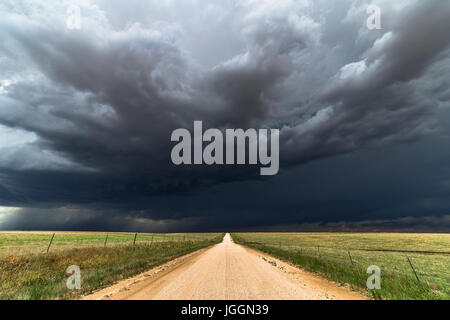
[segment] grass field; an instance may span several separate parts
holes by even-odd
[[[188,241],[202,241],[206,239],[215,237],[217,234],[191,234],[193,233],[180,234],[139,233],[136,237],[136,241],[134,241],[136,233],[111,233],[89,232],[57,232],[35,231],[31,232],[23,231],[0,231],[0,256],[6,254],[18,254],[41,253],[46,252],[54,234],[55,234],[49,250],[51,252],[75,248],[104,247],[124,246],[132,244],[148,244],[171,241],[171,242]]]
[[[386,299],[450,299],[450,234],[405,234],[383,233],[237,233],[232,235],[236,242],[244,244],[274,255],[304,268],[321,274],[333,280],[344,283],[348,283],[356,289],[364,291],[375,298]],[[365,270],[371,265],[379,266],[382,272],[382,289],[368,291],[365,285],[368,275]],[[418,281],[409,262],[408,257],[417,274]]]
[[[223,234],[144,234],[122,233],[70,232],[0,232],[0,299],[73,299],[110,285],[119,280],[132,276],[180,256],[222,241]],[[232,238],[237,242],[257,249],[343,284],[347,284],[377,299],[450,299],[450,234],[336,233],[234,233]],[[381,267],[382,290],[367,290],[366,285],[367,276],[366,270],[371,264]],[[69,265],[77,265],[81,268],[82,282],[81,290],[68,290],[65,282],[69,276],[65,271]],[[410,259],[420,281],[418,281],[406,256]]]
[[[138,234],[134,242],[136,234],[118,233],[82,233],[56,232],[48,254],[47,249],[54,232],[0,232],[0,299],[73,299],[110,285],[119,280],[127,278],[169,261],[175,258],[222,241],[223,234]],[[67,279],[70,275],[66,274],[66,268],[72,265],[80,266],[82,282],[81,290],[69,290],[66,286]],[[106,236],[108,237],[105,247]]]

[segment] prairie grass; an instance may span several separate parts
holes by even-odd
[[[158,241],[151,243],[140,243],[105,247],[101,246],[79,247],[72,247],[65,245],[57,250],[51,251],[47,254],[43,253],[5,253],[0,256],[0,299],[20,299],[24,300],[47,299],[74,299],[110,285],[117,281],[133,276],[178,257],[212,245],[222,241],[223,235],[216,234],[205,236],[202,241],[200,237],[189,241]],[[82,285],[80,290],[69,290],[66,286],[67,279],[70,275],[66,274],[66,268],[72,265],[78,265],[81,270]]]
[[[376,233],[365,234],[345,233],[238,233],[232,235],[235,241],[273,255],[306,269],[320,274],[332,280],[342,283],[346,283],[376,299],[450,299],[450,234],[398,234]],[[382,290],[367,290],[366,281],[369,275],[365,272],[370,265],[375,265],[381,268]],[[418,281],[406,257],[408,256],[418,276]]]
[[[133,244],[134,242],[135,233],[76,232],[61,232],[39,231],[0,231],[0,256],[6,254],[14,254],[45,253],[54,233],[55,235],[50,248],[50,252],[78,248],[85,248],[105,246],[106,239],[106,247],[122,246]],[[177,234],[138,233],[136,239],[136,244],[148,244],[171,241],[173,242],[190,241],[202,241],[206,239],[214,238],[217,234],[198,233],[194,234],[185,233]]]

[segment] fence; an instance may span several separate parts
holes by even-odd
[[[213,239],[217,234],[174,234],[152,233],[95,233],[73,232],[0,232],[0,254],[48,253],[57,250],[61,250],[74,248],[93,247],[128,246],[145,245],[150,245],[165,242],[191,242]]]
[[[450,252],[446,251],[427,251],[375,248],[368,248],[327,246],[320,242],[320,244],[315,244],[309,238],[307,242],[302,242],[301,237],[294,239],[284,239],[279,237],[275,237],[263,239],[259,237],[254,237],[244,234],[234,234],[243,244],[258,245],[280,249],[291,252],[295,254],[327,260],[334,263],[348,267],[366,270],[369,266],[374,265],[380,267],[385,276],[408,275],[415,278],[418,281],[423,281],[438,287],[445,287],[450,291]]]

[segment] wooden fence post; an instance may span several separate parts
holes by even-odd
[[[47,249],[47,253],[48,253],[52,244],[53,240],[55,236],[55,234],[54,232],[50,241]]]
[[[108,232],[105,238],[104,245],[104,247],[106,247],[109,233]]]
[[[348,255],[350,259],[352,266],[354,266],[354,263],[351,256],[350,251],[348,248]]]
[[[411,261],[408,256],[407,254],[406,257],[412,269],[417,280],[420,282],[420,280],[413,266]]]
[[[321,257],[320,252],[320,246],[317,246],[318,254],[318,258],[320,258]]]
[[[133,247],[135,245],[137,236],[137,233],[135,233],[133,244]]]

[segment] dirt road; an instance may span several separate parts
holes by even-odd
[[[364,296],[334,283],[293,267],[272,257],[251,249],[233,243],[229,234],[226,234],[222,243],[208,249],[203,250],[175,260],[165,265],[158,267],[138,276],[121,282],[111,287],[86,297],[86,299],[120,299],[139,300],[143,299],[162,300],[259,300],[272,299],[276,300],[285,299],[292,300],[315,299],[364,299]]]

